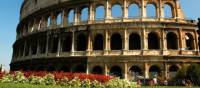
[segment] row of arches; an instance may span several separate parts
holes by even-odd
[[[138,66],[134,65],[135,66],[131,66],[129,69],[129,75],[135,78],[138,76],[143,76],[145,72],[144,72],[143,68],[142,68]],[[112,66],[110,69],[110,70],[109,74],[114,76],[122,78],[124,73],[122,68],[119,66]],[[155,65],[152,65],[149,69],[149,71],[148,69],[149,75],[150,77],[154,75],[154,74],[161,75],[162,75],[162,70],[159,66]],[[171,65],[168,69],[169,74],[167,74],[171,77],[174,77],[176,73],[180,68],[176,65]],[[104,73],[104,69],[100,66],[96,66],[92,68],[91,73],[96,74],[104,74],[103,71]]]
[[[135,2],[131,3],[130,2],[128,6],[127,7],[127,11],[128,12],[124,11],[124,6],[118,3],[116,3],[112,4],[110,8],[107,8],[104,4],[100,4],[96,5],[94,9],[87,6],[88,5],[78,8],[70,8],[66,10],[62,11],[63,10],[56,11],[52,13],[46,14],[45,16],[34,18],[36,19],[28,20],[31,22],[25,23],[19,28],[22,29],[18,31],[18,36],[21,36],[27,34],[25,33],[36,31],[41,29],[44,28],[52,26],[71,25],[81,22],[85,22],[93,20],[101,20],[110,19],[129,18],[139,18],[143,17],[152,18],[161,18],[163,17],[159,17],[158,12],[157,5],[154,3],[147,3],[145,6],[145,10],[143,10],[147,12],[142,12],[142,10],[141,5]],[[175,8],[173,4],[165,2],[162,7],[164,15],[164,18],[174,18],[175,16]],[[147,15],[143,16],[141,15],[145,13]]]
[[[47,38],[42,38],[38,40],[32,39],[29,40],[31,41],[26,41],[26,47],[24,43],[20,45],[19,48],[14,48],[16,57],[20,57],[24,55],[26,56],[31,55],[36,55],[37,53],[38,52],[42,54],[46,52],[48,46],[48,52],[51,53],[56,53],[59,51],[58,50],[62,52],[71,52],[72,50],[72,46],[74,46],[75,51],[86,51],[88,48],[88,37],[89,37],[87,33],[78,33],[73,37],[72,33],[67,33],[60,36],[50,36],[48,39],[48,45],[47,43]],[[139,33],[136,33],[134,32],[129,35],[127,43],[128,43],[128,50],[140,50],[144,47],[142,47],[142,43],[143,39]],[[157,50],[161,49],[161,39],[157,32],[149,32],[147,36],[147,41],[148,49],[151,50]],[[124,39],[121,35],[120,33],[113,33],[110,37],[109,42],[110,50],[123,50],[124,46]],[[166,48],[169,50],[179,50],[179,38],[177,34],[173,32],[168,32],[166,35]],[[92,50],[102,50],[102,52],[105,48],[106,39],[104,35],[105,34],[97,33],[92,39]],[[194,50],[195,48],[194,43],[194,39],[192,35],[193,34],[187,33],[185,35],[185,50]],[[57,46],[62,46],[60,47]],[[24,49],[25,47],[25,51]]]
[[[88,21],[89,19],[90,14],[89,12],[89,8],[87,7],[85,7],[80,9],[80,13],[75,13],[77,12],[73,9],[71,9],[67,12],[69,13],[64,13],[61,12],[56,15],[56,21],[57,25],[61,25],[62,24],[62,20],[65,20],[68,22],[66,23],[73,23],[75,20],[75,16],[76,14],[80,14],[80,17],[76,19],[79,19],[79,21]],[[141,9],[137,4],[133,3],[128,6],[128,18],[140,18],[141,16]],[[119,4],[114,4],[113,6],[112,4],[111,13],[111,17],[114,18],[124,18],[123,15],[123,9],[121,5]],[[96,7],[95,11],[94,20],[102,20],[106,18],[106,13],[105,13],[106,11],[104,6],[102,5],[98,5],[100,6]],[[157,18],[158,14],[157,16],[157,9],[155,5],[153,4],[147,4],[146,7],[146,17],[149,18]],[[169,4],[164,4],[164,18],[173,18],[174,16],[173,11],[173,7]],[[47,26],[50,26],[51,24],[52,17],[50,15],[47,19]],[[63,15],[64,15],[66,14],[66,19],[63,19],[62,16]]]

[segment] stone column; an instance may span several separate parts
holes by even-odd
[[[143,54],[144,56],[144,51],[148,50],[148,39],[146,33],[146,29],[144,28],[142,28],[142,41],[141,39],[142,45]]]
[[[57,55],[55,56],[59,57],[60,56],[61,48],[61,36],[58,35],[58,45],[57,49],[58,47],[57,51]]]
[[[178,12],[179,8],[179,0],[175,0],[175,8],[174,6],[175,10],[175,17],[177,20],[178,21],[180,17],[179,16],[179,10]]]
[[[74,55],[75,49],[75,31],[72,31],[72,42],[71,51],[72,55]]]
[[[37,55],[41,54],[39,53],[40,51],[40,44],[39,46],[40,42],[39,40],[35,40],[37,41],[37,50],[36,55]]]
[[[145,62],[144,65],[144,70],[145,68],[144,75],[145,73],[145,78],[149,78],[149,67],[147,62]]]
[[[127,79],[128,79],[128,66],[126,61],[124,64],[124,78]]]
[[[128,18],[128,13],[127,4],[127,0],[124,0],[123,5],[123,17],[124,19]]]
[[[94,8],[92,4],[90,4],[89,9],[89,17],[88,24],[91,24],[94,20]]]
[[[180,50],[180,54],[182,54],[183,49],[184,51],[183,43],[183,39],[184,39],[182,34],[182,30],[183,29],[179,28],[179,42]]]
[[[47,37],[46,42],[46,54],[48,57],[48,51],[49,45],[48,45],[50,40],[49,39],[49,34],[47,32],[47,36],[46,39]]]
[[[127,29],[125,29],[124,32],[124,40],[123,44],[124,42],[123,46],[124,44],[123,50],[124,48],[123,53],[124,55],[127,53],[125,52],[129,50],[129,37],[127,31]]]
[[[197,56],[198,54],[199,50],[199,46],[198,42],[199,44],[198,39],[198,34],[196,29],[194,33],[195,33],[195,41],[196,49],[195,47],[196,51],[195,49]]]
[[[104,47],[105,51],[104,49],[104,54],[107,55],[109,50],[110,50],[110,38],[108,30],[105,30],[105,41],[104,45],[105,43],[105,49]]]
[[[106,63],[104,65],[104,75],[107,75],[105,76],[109,75],[108,72],[108,67]]]
[[[66,26],[68,23],[68,14],[66,10],[63,10],[62,15],[62,27]]]
[[[75,11],[75,15],[74,20],[75,25],[77,25],[80,20],[80,14],[81,14],[78,7],[77,9],[76,7]]]
[[[141,0],[142,5],[141,6],[141,17],[144,18],[146,17],[146,11],[145,6],[146,8],[144,1],[145,0]]]
[[[166,62],[164,62],[164,71],[165,69],[164,74],[165,78],[169,79],[167,78],[169,78],[168,75],[168,66]]]
[[[109,0],[107,0],[106,3],[106,15],[105,19],[110,19],[111,17],[111,13],[110,9],[111,9],[110,5]]]
[[[161,34],[162,32],[161,37],[161,44],[162,44],[161,48],[163,52],[163,54],[164,56],[164,52],[167,50],[167,46],[166,35],[164,29],[161,29]]]
[[[88,35],[88,40],[87,51],[87,55],[90,56],[91,55],[92,47],[91,35],[90,31]]]
[[[162,2],[162,0],[159,0],[159,9],[158,13],[159,11],[159,17],[161,21],[164,17],[164,12]]]

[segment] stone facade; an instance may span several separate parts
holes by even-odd
[[[52,71],[81,72],[99,74],[112,75],[127,79],[135,79],[138,77],[150,78],[155,74],[161,77],[172,78],[178,70],[184,66],[187,66],[193,63],[200,63],[199,54],[199,44],[198,40],[199,36],[197,32],[197,23],[194,21],[185,19],[184,15],[181,8],[178,0],[79,0],[75,1],[71,0],[25,0],[22,5],[20,14],[20,22],[17,28],[17,39],[13,46],[13,57],[10,65],[12,70],[32,70],[39,71],[43,70]],[[139,14],[135,17],[131,17],[129,11],[131,11],[131,5],[135,5],[138,9]],[[148,5],[151,5],[155,7],[155,16],[153,17],[148,16]],[[112,13],[115,6],[120,7],[119,12],[121,11],[121,17],[115,17],[114,15],[119,13]],[[166,5],[170,7],[171,11],[170,17],[166,17],[164,9]],[[98,14],[102,14],[97,11],[99,7],[103,8],[103,18],[98,18]]]

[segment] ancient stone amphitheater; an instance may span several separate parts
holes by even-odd
[[[188,66],[191,64],[200,62],[199,55],[200,55],[198,43],[197,24],[194,20],[190,20],[186,19],[178,1],[180,0],[24,0],[24,1],[21,7],[20,20],[17,30],[17,39],[13,46],[13,57],[10,65],[12,70],[37,71],[54,71],[77,72],[112,75],[127,79],[135,79],[139,77],[144,78],[150,78],[155,75],[162,77],[172,78],[178,70],[184,66]]]

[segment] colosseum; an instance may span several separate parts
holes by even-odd
[[[188,66],[194,63],[200,63],[199,42],[198,44],[197,22],[194,20],[186,19],[180,5],[179,0],[24,0],[20,12],[20,21],[17,27],[17,36],[16,41],[13,46],[13,57],[10,66],[12,71],[18,70],[31,71],[53,71],[76,72],[111,75],[126,79],[134,78],[135,79],[139,77],[144,78],[151,78],[155,75],[162,77],[171,78],[175,76],[176,72],[184,66]]]

